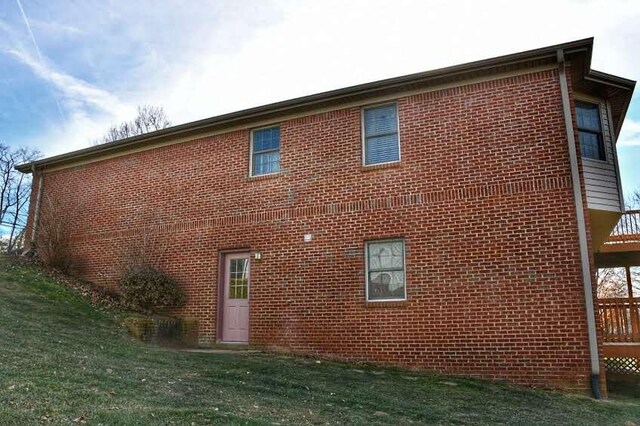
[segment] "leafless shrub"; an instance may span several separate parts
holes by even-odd
[[[73,265],[71,258],[71,254],[69,236],[70,229],[59,200],[46,195],[41,199],[40,215],[36,230],[36,254],[39,260],[47,267],[59,269],[64,272],[69,272]]]
[[[160,258],[167,252],[169,248],[165,240],[159,232],[152,228],[143,230],[142,234],[132,237],[124,243],[121,248],[121,255],[120,257],[122,261],[121,270],[123,272],[143,266],[155,265]]]

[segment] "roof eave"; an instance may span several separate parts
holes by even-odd
[[[619,135],[627,112],[631,102],[636,83],[636,81],[609,74],[596,70],[590,69],[588,73],[584,77],[587,81],[614,89],[617,93],[615,97],[622,98],[623,100],[621,108],[618,108],[617,115],[614,126],[615,135]]]
[[[562,50],[568,55],[584,52],[587,56],[586,64],[590,64],[593,37],[566,43],[468,63],[357,85],[247,109],[188,123],[106,144],[91,147],[15,166],[18,171],[28,173],[34,170],[63,164],[93,157],[98,157],[144,145],[152,145],[161,140],[201,133],[217,128],[244,122],[255,121],[267,116],[303,111],[317,105],[334,104],[351,99],[373,97],[380,92],[398,90],[410,85],[427,85],[432,81],[442,78],[462,78],[475,72],[488,71],[494,68],[536,61],[555,61],[558,50]],[[598,72],[596,77],[614,77]]]

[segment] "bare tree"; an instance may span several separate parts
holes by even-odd
[[[635,210],[640,209],[640,188],[635,190],[627,200],[626,204],[627,204],[626,208],[629,210]]]
[[[624,268],[602,268],[597,270],[597,290],[598,298],[612,298],[627,297],[627,282]]]
[[[617,268],[602,268],[597,270],[597,290],[598,298],[625,298],[630,296],[628,288],[626,272],[625,268],[621,267]],[[631,267],[630,271],[631,275],[633,296],[636,297],[640,296],[640,267]]]
[[[111,126],[102,137],[92,142],[93,145],[103,144],[163,129],[172,126],[166,115],[162,106],[142,105],[137,108],[138,113],[136,117],[133,121],[126,121],[119,124]]]
[[[24,239],[19,237],[24,237],[24,231],[27,221],[31,187],[31,175],[21,174],[15,182],[12,197],[13,205],[10,209],[7,219],[7,226],[9,229],[7,252],[12,253],[15,249],[23,247]]]
[[[12,148],[0,143],[0,226],[5,239],[5,249],[10,252],[17,248],[18,236],[26,225],[31,184],[31,176],[19,172],[14,169],[16,165],[34,160],[41,155],[38,151],[27,148]]]

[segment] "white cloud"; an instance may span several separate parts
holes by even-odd
[[[278,18],[269,25],[259,28],[250,39],[233,52],[207,51],[206,43],[186,56],[181,64],[172,64],[170,72],[156,83],[161,90],[151,90],[144,94],[163,104],[173,119],[182,122],[293,97],[404,74],[422,71],[592,36],[596,36],[594,68],[631,78],[640,77],[640,58],[633,47],[640,44],[640,32],[632,22],[640,17],[640,1],[613,7],[609,1],[577,2],[534,2],[528,8],[521,3],[500,1],[488,2],[466,1],[453,5],[449,2],[400,1],[390,2],[326,0],[322,2],[301,2],[282,0],[277,5]]]
[[[50,127],[47,132],[35,145],[47,155],[51,155],[86,147],[103,132],[110,123],[126,119],[136,110],[119,100],[117,96],[77,78],[57,70],[50,65],[38,60],[19,50],[10,50],[6,52],[15,57],[42,79],[51,83],[61,97],[61,101],[65,113],[64,122],[58,122]]]
[[[23,52],[15,50],[9,50],[8,53],[12,54],[23,63],[31,68],[37,75],[53,84],[65,97],[68,101],[75,102],[80,104],[74,104],[75,109],[81,107],[81,104],[96,107],[103,111],[118,111],[125,108],[123,103],[115,96],[106,91],[96,87],[86,82],[69,75],[56,70],[52,67],[45,64],[31,57],[27,54]]]
[[[617,143],[617,147],[636,146],[640,146],[640,120],[631,119],[627,117],[624,123],[619,137]]]
[[[94,85],[72,75],[79,75],[67,63],[64,71],[52,65],[43,65],[18,50],[13,54],[62,93],[65,112],[69,111],[69,124],[53,123],[42,138],[33,142],[51,154],[84,147],[101,134],[110,123],[131,118],[137,104],[150,103],[163,105],[172,121],[177,124],[257,105],[346,86],[540,47],[595,35],[593,66],[598,70],[634,79],[640,78],[640,57],[635,50],[640,44],[640,2],[588,1],[542,1],[525,3],[508,1],[415,1],[335,0],[311,1],[277,0],[273,2],[253,1],[201,2],[187,7],[180,1],[158,3],[128,2],[116,8],[105,2],[80,3],[69,11],[69,19],[55,18],[61,28],[70,24],[82,34],[81,40],[96,40],[77,54],[91,69]],[[619,144],[636,144],[639,136],[634,123],[628,117]],[[125,54],[135,57],[135,63],[127,68],[109,70],[121,76],[115,80],[105,71]],[[37,33],[42,17],[32,20]]]
[[[34,30],[41,32],[46,33],[47,37],[75,36],[81,35],[85,32],[75,26],[64,24],[58,22],[52,21],[46,21],[38,19],[32,19],[29,21]]]

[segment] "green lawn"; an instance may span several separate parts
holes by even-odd
[[[640,424],[640,400],[629,397],[600,402],[584,397],[524,389],[485,382],[391,369],[357,366],[266,354],[211,354],[189,353],[153,347],[131,340],[119,326],[116,314],[95,309],[76,293],[57,284],[44,273],[0,260],[0,424],[66,423],[71,424],[275,424],[393,424],[424,423],[467,424],[618,424],[625,425]]]

